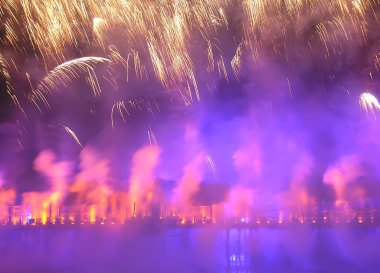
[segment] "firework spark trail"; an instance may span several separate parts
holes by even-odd
[[[93,20],[93,31],[94,35],[98,41],[100,47],[105,48],[106,46],[106,38],[105,34],[107,30],[107,22],[103,19],[98,17],[94,17]]]
[[[11,79],[10,73],[8,67],[8,65],[5,59],[1,53],[0,56],[0,75],[4,76],[5,80],[5,90],[11,98],[13,102],[17,109],[19,109],[20,113],[22,113],[23,117],[27,118],[27,115],[20,103],[15,93],[14,95],[14,90],[12,85],[11,84],[12,80]]]
[[[359,103],[363,111],[364,111],[368,114],[369,113],[371,113],[376,120],[376,112],[380,111],[380,105],[376,97],[370,93],[368,92],[363,92],[359,97]]]
[[[173,0],[155,1],[123,1],[111,0],[101,5],[95,0],[80,1],[74,0],[69,4],[62,0],[57,1],[45,0],[34,1],[14,0],[5,0],[1,8],[0,13],[5,31],[4,43],[15,51],[23,55],[31,49],[46,71],[51,67],[67,61],[73,52],[80,54],[84,46],[95,46],[119,61],[125,68],[129,77],[129,60],[132,55],[134,62],[134,70],[139,79],[147,78],[146,67],[152,66],[158,79],[167,90],[177,89],[187,103],[194,101],[191,94],[195,94],[196,100],[200,100],[197,78],[199,72],[190,45],[192,40],[202,39],[201,45],[207,46],[206,54],[209,62],[208,71],[213,72],[216,64],[220,76],[228,80],[228,70],[232,70],[236,77],[240,77],[241,58],[245,50],[254,62],[259,54],[272,43],[274,54],[287,58],[286,46],[288,33],[295,29],[298,37],[307,42],[313,51],[313,40],[318,39],[325,49],[320,54],[326,58],[341,53],[343,45],[341,37],[348,42],[356,40],[365,45],[368,32],[368,16],[376,17],[375,9],[379,3],[370,0],[352,1],[345,0],[331,1],[322,0],[314,1],[302,0],[280,1],[246,0],[242,1],[226,0],[209,0],[205,1],[195,0],[177,1]],[[236,53],[230,61],[224,55],[214,56],[214,42],[218,37],[218,31],[229,28],[231,19],[226,10],[230,10],[234,7],[242,10],[240,26],[244,34],[237,38],[241,43],[237,48]],[[303,18],[316,21],[315,26],[304,38],[305,32],[302,28]],[[96,94],[98,90],[96,81],[90,75],[90,80]],[[42,93],[34,95],[44,101]],[[66,81],[67,75],[56,75]],[[120,37],[115,41],[114,34]],[[282,43],[283,50],[278,49]],[[229,62],[232,67],[226,67]],[[150,59],[150,64],[145,62]]]
[[[149,125],[148,134],[148,138],[151,146],[157,147],[158,150],[158,147],[156,137],[153,131]]]
[[[130,115],[130,114],[127,109],[125,105],[124,101],[118,101],[112,106],[111,111],[111,124],[112,128],[115,128],[114,114],[115,108],[117,109],[121,117],[125,124],[126,121],[126,118],[124,112],[128,115]]]
[[[49,105],[46,96],[51,94],[53,90],[57,90],[60,86],[67,87],[67,85],[75,79],[79,78],[82,74],[86,73],[88,74],[89,82],[95,96],[99,95],[101,92],[97,78],[94,71],[95,66],[100,63],[110,63],[109,59],[98,57],[85,57],[77,59],[71,60],[62,64],[58,66],[48,73],[48,75],[44,77],[40,84],[33,90],[29,97],[30,101],[37,105],[37,101],[41,99],[47,108]]]
[[[75,132],[68,127],[69,126],[61,125],[65,130],[69,135],[70,133],[70,135],[81,148],[83,148],[83,146]]]
[[[208,1],[207,5],[199,1],[187,1],[183,3],[172,1],[142,3],[138,1],[129,2],[119,1],[108,1],[105,7],[100,7],[96,1],[89,0],[83,6],[80,1],[74,1],[69,5],[63,1],[39,1],[31,3],[24,1],[7,1],[3,9],[6,18],[5,22],[6,26],[14,25],[18,26],[16,14],[24,14],[25,28],[21,28],[21,36],[16,34],[20,32],[13,29],[7,32],[5,39],[16,50],[25,44],[24,37],[30,41],[35,54],[42,54],[43,66],[48,67],[50,63],[56,64],[66,60],[65,54],[70,48],[80,50],[79,46],[82,42],[91,44],[91,32],[104,50],[107,42],[105,30],[112,26],[111,33],[121,26],[124,30],[121,37],[130,45],[125,56],[134,55],[136,73],[142,75],[143,70],[139,60],[139,52],[134,49],[147,47],[158,78],[166,87],[182,82],[190,81],[195,89],[198,100],[199,98],[193,65],[186,48],[186,44],[190,36],[190,29],[193,25],[204,32],[214,23],[202,22],[210,18],[220,18],[226,22],[226,17],[222,7],[228,1]],[[91,24],[91,31],[86,31]],[[56,13],[52,11],[60,11]]]
[[[217,172],[216,164],[215,163],[211,155],[209,154],[205,156],[205,159],[207,164],[209,168],[213,174],[215,181],[218,181]]]
[[[241,68],[242,64],[241,58],[242,60],[242,44],[240,44],[236,50],[236,52],[232,60],[231,61],[231,66],[235,76],[238,81],[240,77]]]
[[[4,58],[2,54],[0,54],[0,71],[1,75],[5,77],[6,92],[10,93],[11,85],[10,83],[11,81],[9,72],[7,68],[8,66],[5,59]]]

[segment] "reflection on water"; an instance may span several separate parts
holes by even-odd
[[[378,273],[380,266],[380,235],[377,229],[294,228],[290,229],[238,229],[192,228],[172,229],[164,231],[116,228],[46,229],[0,230],[0,272],[81,272],[205,272],[251,273],[262,272],[287,272],[291,273],[308,272],[354,273],[358,272]]]

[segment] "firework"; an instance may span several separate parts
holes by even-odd
[[[376,117],[376,112],[380,111],[380,105],[376,97],[370,93],[368,92],[363,92],[359,97],[359,103],[362,109],[368,114],[368,113],[372,114],[375,119]]]
[[[75,141],[82,149],[83,146],[79,139],[74,131],[73,131],[67,126],[62,125],[62,126],[65,130]]]
[[[200,101],[200,96],[197,78],[199,72],[194,63],[198,61],[189,46],[193,40],[200,40],[199,44],[206,47],[205,56],[208,60],[207,70],[211,73],[217,68],[220,76],[228,80],[228,71],[231,69],[239,80],[243,54],[245,50],[253,61],[272,43],[273,55],[288,59],[287,34],[302,23],[303,17],[317,22],[305,37],[301,30],[296,32],[297,37],[306,41],[305,45],[314,50],[315,40],[319,40],[324,49],[321,55],[327,58],[340,53],[342,49],[342,37],[346,42],[357,40],[364,44],[368,35],[368,18],[375,16],[376,1],[351,1],[341,0],[332,2],[323,0],[315,1],[300,0],[283,2],[275,0],[266,1],[258,0],[235,1],[231,0],[188,0],[179,2],[174,0],[156,1],[120,1],[112,0],[103,5],[94,0],[87,0],[85,6],[80,0],[75,0],[68,4],[64,1],[45,0],[30,2],[15,0],[5,0],[2,5],[0,14],[5,31],[3,42],[19,54],[25,55],[31,50],[44,69],[48,71],[49,67],[64,63],[51,71],[40,87],[36,89],[31,100],[42,100],[46,104],[45,95],[41,88],[50,90],[58,84],[66,84],[69,77],[77,77],[80,68],[88,74],[88,80],[95,94],[99,95],[99,84],[94,76],[93,67],[95,61],[80,59],[70,61],[72,52],[81,55],[82,47],[97,47],[114,61],[123,64],[129,78],[129,60],[133,59],[135,72],[140,80],[147,79],[147,68],[152,67],[156,77],[166,89],[188,90],[186,96],[180,95],[187,101],[193,101],[191,93],[195,94],[196,101]],[[225,11],[234,8],[243,10],[239,27],[244,31],[236,38],[240,43],[234,56],[228,61],[215,42],[218,38],[218,31],[229,29],[231,19]],[[377,67],[377,56],[373,61]],[[75,68],[70,69],[70,62]]]

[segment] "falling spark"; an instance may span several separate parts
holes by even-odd
[[[124,123],[126,122],[126,119],[125,114],[129,115],[129,113],[124,102],[125,101],[118,101],[112,106],[111,111],[111,124],[112,128],[115,128],[114,113],[115,109],[119,111],[118,112],[120,115]]]
[[[288,77],[287,79],[287,83],[290,97],[292,100],[293,97],[291,85]]]
[[[94,69],[95,65],[101,63],[108,63],[111,61],[109,59],[98,57],[83,57],[66,62],[58,66],[48,73],[43,79],[40,83],[32,92],[28,98],[36,104],[36,101],[39,100],[43,101],[46,106],[49,107],[49,104],[47,100],[46,95],[52,94],[52,91],[58,89],[60,85],[66,87],[72,80],[77,78],[83,73],[88,73],[88,80],[91,87],[95,96],[99,95],[101,92],[97,78],[95,74]]]
[[[288,30],[299,29],[303,15],[316,23],[305,40],[312,51],[316,41],[323,46],[320,55],[326,58],[341,54],[343,47],[340,37],[349,42],[353,40],[365,45],[369,28],[368,15],[372,15],[378,23],[375,9],[378,5],[378,1],[362,0],[313,1],[299,0],[280,1],[276,0],[245,0],[241,1],[225,0],[182,0],[142,1],[134,0],[126,1],[110,0],[100,6],[97,0],[87,0],[85,6],[82,0],[65,1],[61,0],[26,1],[22,0],[4,0],[1,5],[0,16],[5,32],[3,43],[14,51],[22,56],[31,51],[39,64],[47,71],[56,66],[34,90],[30,96],[24,96],[39,109],[38,102],[43,102],[44,106],[49,107],[46,96],[60,85],[67,86],[70,80],[85,73],[95,96],[100,96],[100,84],[94,76],[94,61],[82,59],[71,60],[73,53],[82,56],[84,48],[94,48],[96,52],[102,51],[112,64],[121,64],[126,70],[128,83],[130,79],[130,70],[134,70],[136,77],[141,81],[149,79],[147,71],[153,69],[154,75],[166,90],[177,90],[187,105],[200,100],[201,96],[198,85],[200,70],[193,64],[198,62],[198,56],[194,57],[189,45],[199,37],[203,40],[198,43],[207,45],[207,49],[203,51],[207,60],[207,72],[212,73],[217,69],[220,76],[228,80],[229,76],[224,55],[214,43],[220,44],[217,34],[224,30],[229,30],[233,19],[227,11],[236,8],[242,11],[238,26],[242,30],[241,41],[231,61],[232,72],[238,79],[241,71],[241,56],[246,53],[255,63],[262,52],[265,44],[273,44],[272,50],[274,55],[288,59],[286,45]],[[282,53],[276,41],[282,39],[285,50]],[[378,69],[379,58],[377,54],[374,59],[374,65]],[[191,93],[195,94],[196,100],[192,99]],[[191,90],[186,89],[190,82]],[[117,87],[114,80],[112,86]],[[115,41],[115,36],[121,38]]]
[[[213,159],[209,153],[205,158],[208,168],[212,171],[215,181],[218,181],[217,174],[217,170],[216,165]]]
[[[368,92],[363,92],[359,97],[359,103],[363,111],[364,110],[367,114],[370,113],[371,113],[376,120],[376,112],[379,111],[380,111],[380,105],[376,97],[370,93]]]
[[[148,132],[148,136],[150,144],[151,145],[152,145],[158,148],[157,141],[154,133],[153,132],[151,127],[149,126]]]
[[[70,133],[70,135],[81,148],[83,148],[83,146],[76,134],[76,133],[67,126],[63,125],[61,125],[65,130],[69,135]]]
[[[231,66],[237,80],[239,80],[241,68],[242,62],[241,63],[242,51],[242,45],[240,44],[236,50],[236,52],[232,60],[231,61]]]

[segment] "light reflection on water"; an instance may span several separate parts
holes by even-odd
[[[244,273],[269,272],[282,273],[314,272],[333,273],[380,272],[380,235],[378,229],[336,229],[332,228],[250,229],[189,228],[162,230],[123,229],[116,227],[112,229],[97,228],[3,230],[0,231],[0,272],[78,272],[82,273],[113,272],[208,272]]]

